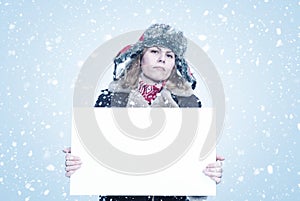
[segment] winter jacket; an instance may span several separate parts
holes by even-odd
[[[95,104],[95,107],[178,107],[182,108],[191,107],[201,107],[201,103],[199,99],[193,94],[193,91],[190,87],[185,90],[176,88],[177,87],[172,87],[172,84],[167,82],[166,86],[161,90],[154,101],[152,101],[151,105],[147,102],[137,89],[125,89],[121,87],[119,82],[115,81],[110,84],[108,89],[102,90]]]
[[[199,201],[206,200],[206,197],[204,196],[196,196],[198,197],[193,196],[189,197],[185,196],[99,196],[99,201]]]
[[[152,101],[151,105],[147,102],[137,89],[134,90],[122,88],[119,82],[115,81],[110,84],[108,89],[102,90],[95,104],[95,107],[178,107],[182,108],[191,107],[201,107],[201,103],[199,99],[193,94],[193,90],[187,86],[187,90],[182,90],[175,87],[170,83],[167,82],[166,86],[161,90],[154,101]],[[206,196],[147,196],[99,196],[99,201],[189,201],[197,201],[206,200]]]

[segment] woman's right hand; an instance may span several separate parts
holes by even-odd
[[[75,171],[79,169],[81,166],[82,162],[80,158],[81,157],[71,155],[71,147],[63,149],[63,152],[66,153],[65,160],[65,171],[66,171],[65,175],[66,177],[70,177],[71,175],[75,173]]]

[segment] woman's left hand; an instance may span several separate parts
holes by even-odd
[[[203,171],[204,174],[208,176],[218,184],[221,182],[222,172],[223,172],[222,165],[222,161],[226,160],[225,159],[224,157],[216,155],[216,161],[215,163],[211,163],[207,165],[205,169]]]

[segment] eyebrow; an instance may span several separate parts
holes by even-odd
[[[161,48],[157,46],[154,46],[150,48],[156,48],[160,50],[161,51],[163,50]],[[167,50],[166,53],[171,53],[176,54],[171,50]]]

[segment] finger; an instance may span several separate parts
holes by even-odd
[[[213,177],[212,179],[217,183],[215,184],[219,184],[221,182],[221,178],[217,177]]]
[[[222,156],[218,155],[216,155],[216,160],[219,161],[224,161],[226,159]]]
[[[66,175],[64,176],[69,177],[73,174],[74,174],[75,171],[69,171],[64,174]]]
[[[81,161],[81,158],[80,157],[69,154],[66,154],[65,159],[69,161]]]
[[[221,168],[222,166],[222,162],[218,161],[218,162],[208,164],[206,167],[207,168]]]
[[[212,178],[214,177],[221,178],[222,178],[222,174],[220,173],[209,172],[205,172],[205,176],[206,175]]]
[[[71,171],[75,171],[79,169],[81,166],[82,165],[74,165],[72,166],[68,166],[64,169],[68,172]]]
[[[62,151],[65,153],[71,153],[71,147],[67,147],[69,148],[64,148]]]
[[[65,163],[66,166],[81,165],[82,163],[82,161],[81,160],[77,161],[72,161],[66,160]]]
[[[219,167],[215,167],[213,168],[206,168],[205,171],[209,172],[213,172],[222,173],[223,171],[223,169]]]
[[[203,173],[207,176],[212,177],[210,178],[216,177],[221,178],[222,177],[222,173],[221,172],[217,172],[203,171]]]
[[[216,167],[216,163],[211,163],[207,165],[206,168],[212,168]]]

